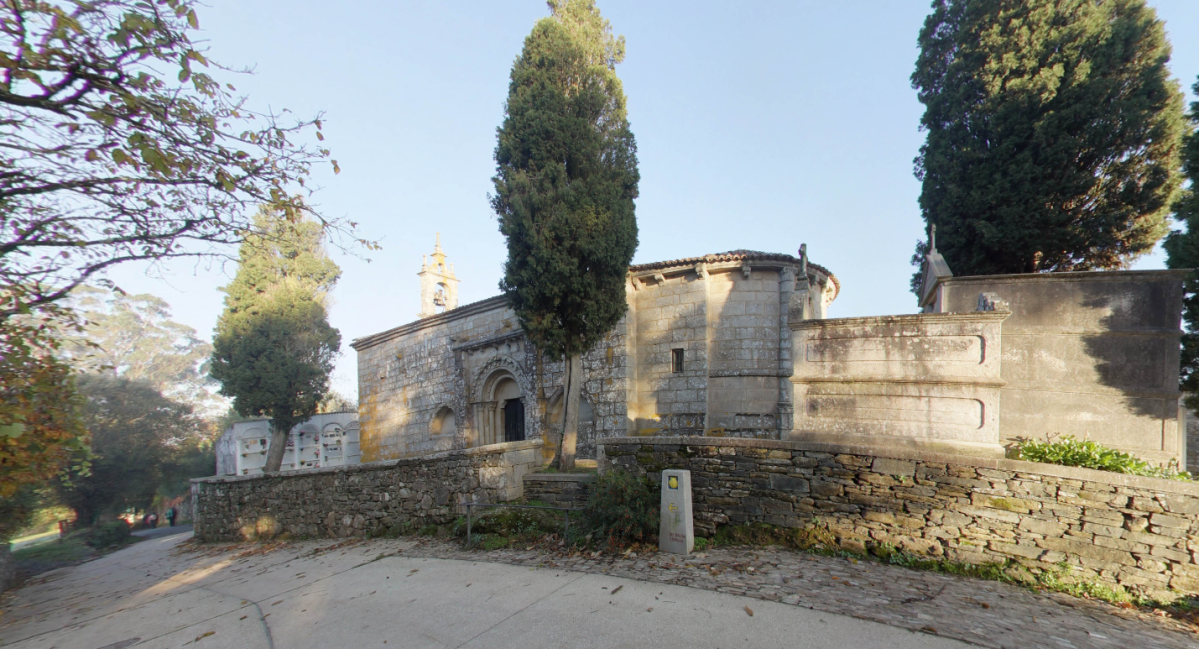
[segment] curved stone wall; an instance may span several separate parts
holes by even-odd
[[[688,469],[692,474],[695,527],[698,534],[712,534],[719,525],[758,522],[789,527],[825,524],[844,548],[861,551],[870,543],[888,543],[913,553],[973,563],[1017,561],[1032,570],[1052,569],[1064,561],[1081,577],[1123,587],[1135,593],[1168,599],[1180,592],[1199,593],[1199,484],[1010,460],[817,443],[764,440],[696,438],[626,438],[601,441],[600,471],[616,467],[654,478],[665,468]]]

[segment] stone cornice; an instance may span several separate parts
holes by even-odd
[[[974,312],[950,313],[926,313],[880,316],[869,316],[831,319],[818,319],[789,321],[788,326],[793,330],[887,325],[935,325],[968,323],[972,322],[985,323],[1000,323],[1011,314],[1007,311],[978,311]]]
[[[785,378],[791,376],[790,372],[776,369],[770,370],[723,370],[709,371],[708,378],[750,377],[762,377]]]
[[[504,296],[500,295],[455,308],[437,315],[422,319],[382,332],[353,340],[350,345],[355,351],[360,351],[398,337],[424,329],[493,310],[508,308]]]
[[[1082,279],[1102,279],[1112,281],[1143,281],[1151,279],[1175,279],[1181,282],[1191,270],[1166,270],[1106,271],[1081,271],[1019,274],[972,276],[955,276],[942,279],[940,283],[947,286],[955,284],[979,283],[1066,282],[1076,281]]]
[[[465,342],[459,345],[450,346],[453,351],[471,351],[484,348],[513,340],[519,339],[525,336],[523,330],[517,329],[509,332],[483,339]]]
[[[897,384],[930,385],[965,386],[1002,388],[1007,385],[1007,381],[998,378],[948,377],[940,377],[927,379],[913,378],[895,378],[883,376],[875,376],[855,375],[850,377],[836,376],[801,376],[787,375],[782,378],[790,378],[792,383],[806,384],[819,383],[846,384]]]

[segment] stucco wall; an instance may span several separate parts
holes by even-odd
[[[702,438],[629,438],[604,440],[599,464],[601,472],[616,467],[657,480],[663,468],[691,470],[696,533],[712,534],[719,525],[761,523],[790,527],[825,526],[839,546],[860,552],[869,544],[886,543],[913,553],[973,563],[1016,561],[1031,570],[1055,569],[1064,560],[1075,576],[1123,587],[1135,593],[1165,598],[1199,590],[1199,484],[1008,460],[818,443]]]
[[[1002,436],[1005,442],[1021,437],[1041,438],[1065,434],[1089,439],[1157,461],[1183,458],[1184,430],[1178,419],[1179,345],[1183,271],[1090,272],[949,278],[941,281],[941,309],[950,312],[974,311],[980,293],[994,293],[1009,303],[1012,314],[1003,322],[1002,389]]]
[[[793,332],[794,369],[793,374],[795,413],[790,439],[867,445],[917,447],[932,451],[956,452],[1003,457],[1000,434],[1003,411],[1000,404],[1002,342],[1000,325],[1008,316],[1007,312],[986,311],[970,313],[928,314],[795,321],[788,324]]]
[[[1182,411],[1185,413],[1184,418],[1186,434],[1186,452],[1187,456],[1186,465],[1186,470],[1199,477],[1199,420],[1194,413],[1182,407]]]
[[[464,502],[494,502],[514,500],[522,497],[522,477],[540,464],[540,441],[524,441],[435,454],[417,459],[393,460],[353,466],[288,472],[267,476],[221,477],[192,479],[192,498],[196,507],[195,537],[206,542],[266,538],[286,533],[294,536],[339,537],[385,534],[392,530],[452,521],[459,513],[457,505]]]

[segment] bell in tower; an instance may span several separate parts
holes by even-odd
[[[418,274],[421,281],[421,310],[418,317],[424,318],[436,315],[457,307],[458,302],[457,291],[458,281],[453,272],[453,264],[446,264],[446,257],[440,245],[440,234],[438,233],[431,261],[428,256],[423,256],[422,270]]]

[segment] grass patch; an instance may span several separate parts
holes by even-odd
[[[1069,434],[1058,438],[1045,441],[1021,438],[1010,450],[1008,455],[1014,459],[1084,468],[1150,477],[1189,481],[1193,479],[1189,472],[1181,470],[1176,460],[1171,460],[1166,466],[1158,466],[1127,453],[1113,449],[1089,440],[1080,440]]]
[[[26,562],[73,563],[90,557],[95,553],[94,549],[88,546],[80,539],[64,539],[20,549],[12,553],[13,558],[19,563]]]
[[[128,534],[127,525],[124,535],[109,526],[101,526],[97,528],[86,528],[70,533],[61,539],[24,548],[13,552],[19,582],[44,572],[81,563],[120,549],[142,540],[138,537],[133,537]]]

